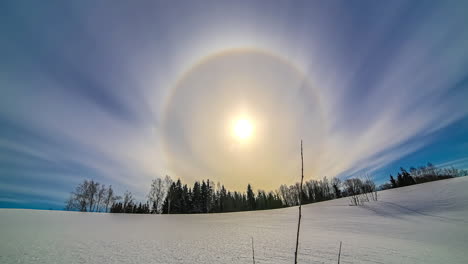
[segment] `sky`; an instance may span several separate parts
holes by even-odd
[[[468,169],[468,4],[464,1],[34,1],[6,1],[0,3],[0,207],[44,209],[62,209],[70,191],[84,179],[93,179],[115,188],[117,192],[132,191],[138,199],[144,200],[152,179],[168,175],[189,184],[204,179],[222,183],[230,190],[243,190],[249,182],[256,189],[273,190],[284,184],[294,184],[300,177],[300,140],[304,142],[304,171],[306,179],[318,179],[327,176],[344,178],[368,173],[381,183],[400,168],[430,163]],[[248,120],[252,127],[252,136],[243,141],[233,135],[232,127],[236,120]]]

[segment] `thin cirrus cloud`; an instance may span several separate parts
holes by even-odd
[[[225,183],[228,188],[241,190],[249,182],[256,188],[268,189],[295,182],[298,168],[297,149],[300,139],[304,140],[307,178],[344,177],[365,171],[375,173],[380,180],[387,176],[378,172],[417,152],[423,164],[438,151],[429,146],[452,136],[450,127],[457,123],[465,130],[468,111],[468,71],[468,19],[466,2],[420,2],[392,1],[387,3],[334,1],[324,2],[266,3],[262,1],[203,1],[196,4],[183,1],[129,3],[125,1],[65,3],[42,3],[5,1],[1,4],[0,69],[0,207],[60,208],[60,203],[78,181],[92,178],[113,186],[120,192],[130,189],[143,199],[152,178],[169,174],[189,182],[208,178]],[[228,123],[242,114],[254,120],[255,132],[250,145],[238,146],[229,138]],[[434,162],[447,165],[465,166],[467,137],[457,137]],[[216,70],[221,78],[202,74]]]

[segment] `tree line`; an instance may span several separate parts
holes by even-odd
[[[284,206],[281,199],[276,193],[272,192],[267,193],[264,191],[260,190],[255,194],[250,184],[248,184],[245,193],[235,191],[231,192],[219,183],[215,186],[213,182],[209,180],[204,180],[200,182],[196,181],[193,185],[193,187],[189,187],[179,179],[175,182],[172,182],[170,185],[159,212],[166,214],[181,213],[214,213],[259,210],[280,208]],[[153,208],[157,208],[157,205],[153,203]],[[157,211],[153,213],[159,213]]]
[[[107,187],[93,180],[85,180],[76,187],[66,202],[65,210],[88,212],[131,213],[142,214],[176,214],[215,213],[273,209],[299,205],[301,195],[303,204],[307,204],[345,197],[349,198],[351,205],[360,205],[366,202],[378,200],[377,190],[382,190],[401,187],[430,181],[439,180],[468,175],[468,171],[451,168],[438,168],[429,162],[427,166],[411,167],[408,171],[402,167],[394,178],[392,174],[389,181],[377,187],[374,180],[368,175],[344,179],[323,177],[319,180],[311,180],[304,182],[301,190],[299,182],[290,186],[282,185],[276,190],[267,192],[262,190],[254,191],[252,186],[248,184],[245,192],[227,190],[224,185],[208,180],[197,181],[190,187],[179,179],[175,182],[168,175],[163,179],[157,178],[152,181],[146,201],[137,203],[131,192],[126,191],[123,196],[116,195],[111,186]]]
[[[400,171],[396,174],[396,178],[392,175],[389,176],[389,182],[382,184],[380,187],[381,190],[396,188],[429,182],[434,181],[464,176],[468,176],[468,171],[466,170],[457,169],[452,167],[448,168],[439,168],[431,163],[430,162],[425,165],[417,167],[410,167],[409,171],[400,166]]]
[[[216,213],[273,209],[298,205],[300,200],[299,183],[288,186],[282,184],[278,190],[267,192],[263,190],[254,191],[251,185],[247,185],[245,192],[227,190],[224,185],[208,180],[197,181],[190,187],[179,179],[175,182],[167,175],[164,179],[157,178],[152,181],[146,203],[136,203],[132,193],[127,191],[121,196],[114,195],[113,189],[97,182],[85,180],[74,189],[66,203],[65,209],[86,212],[95,212],[155,214],[171,214]],[[350,192],[347,187],[349,179],[344,182],[337,178],[333,178],[330,182],[326,177],[320,180],[310,180],[305,182],[302,189],[302,204],[324,201],[347,196]]]

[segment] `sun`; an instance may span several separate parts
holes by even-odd
[[[253,132],[253,126],[251,122],[247,119],[240,119],[236,121],[235,122],[233,128],[233,133],[236,138],[240,140],[246,140],[252,136]]]

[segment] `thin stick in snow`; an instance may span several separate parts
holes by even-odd
[[[302,196],[302,188],[304,175],[303,172],[303,154],[302,139],[301,141],[301,179],[299,193],[299,215],[297,232],[296,243],[295,258],[295,262],[293,263],[297,264],[297,260],[298,248],[300,231],[301,215]]]
[[[341,251],[342,241],[340,241],[339,253],[338,258],[338,264],[340,263],[340,259]]]
[[[253,258],[253,264],[255,264],[255,259],[254,246],[254,242],[253,237],[251,237],[252,251],[253,256],[252,254]]]

